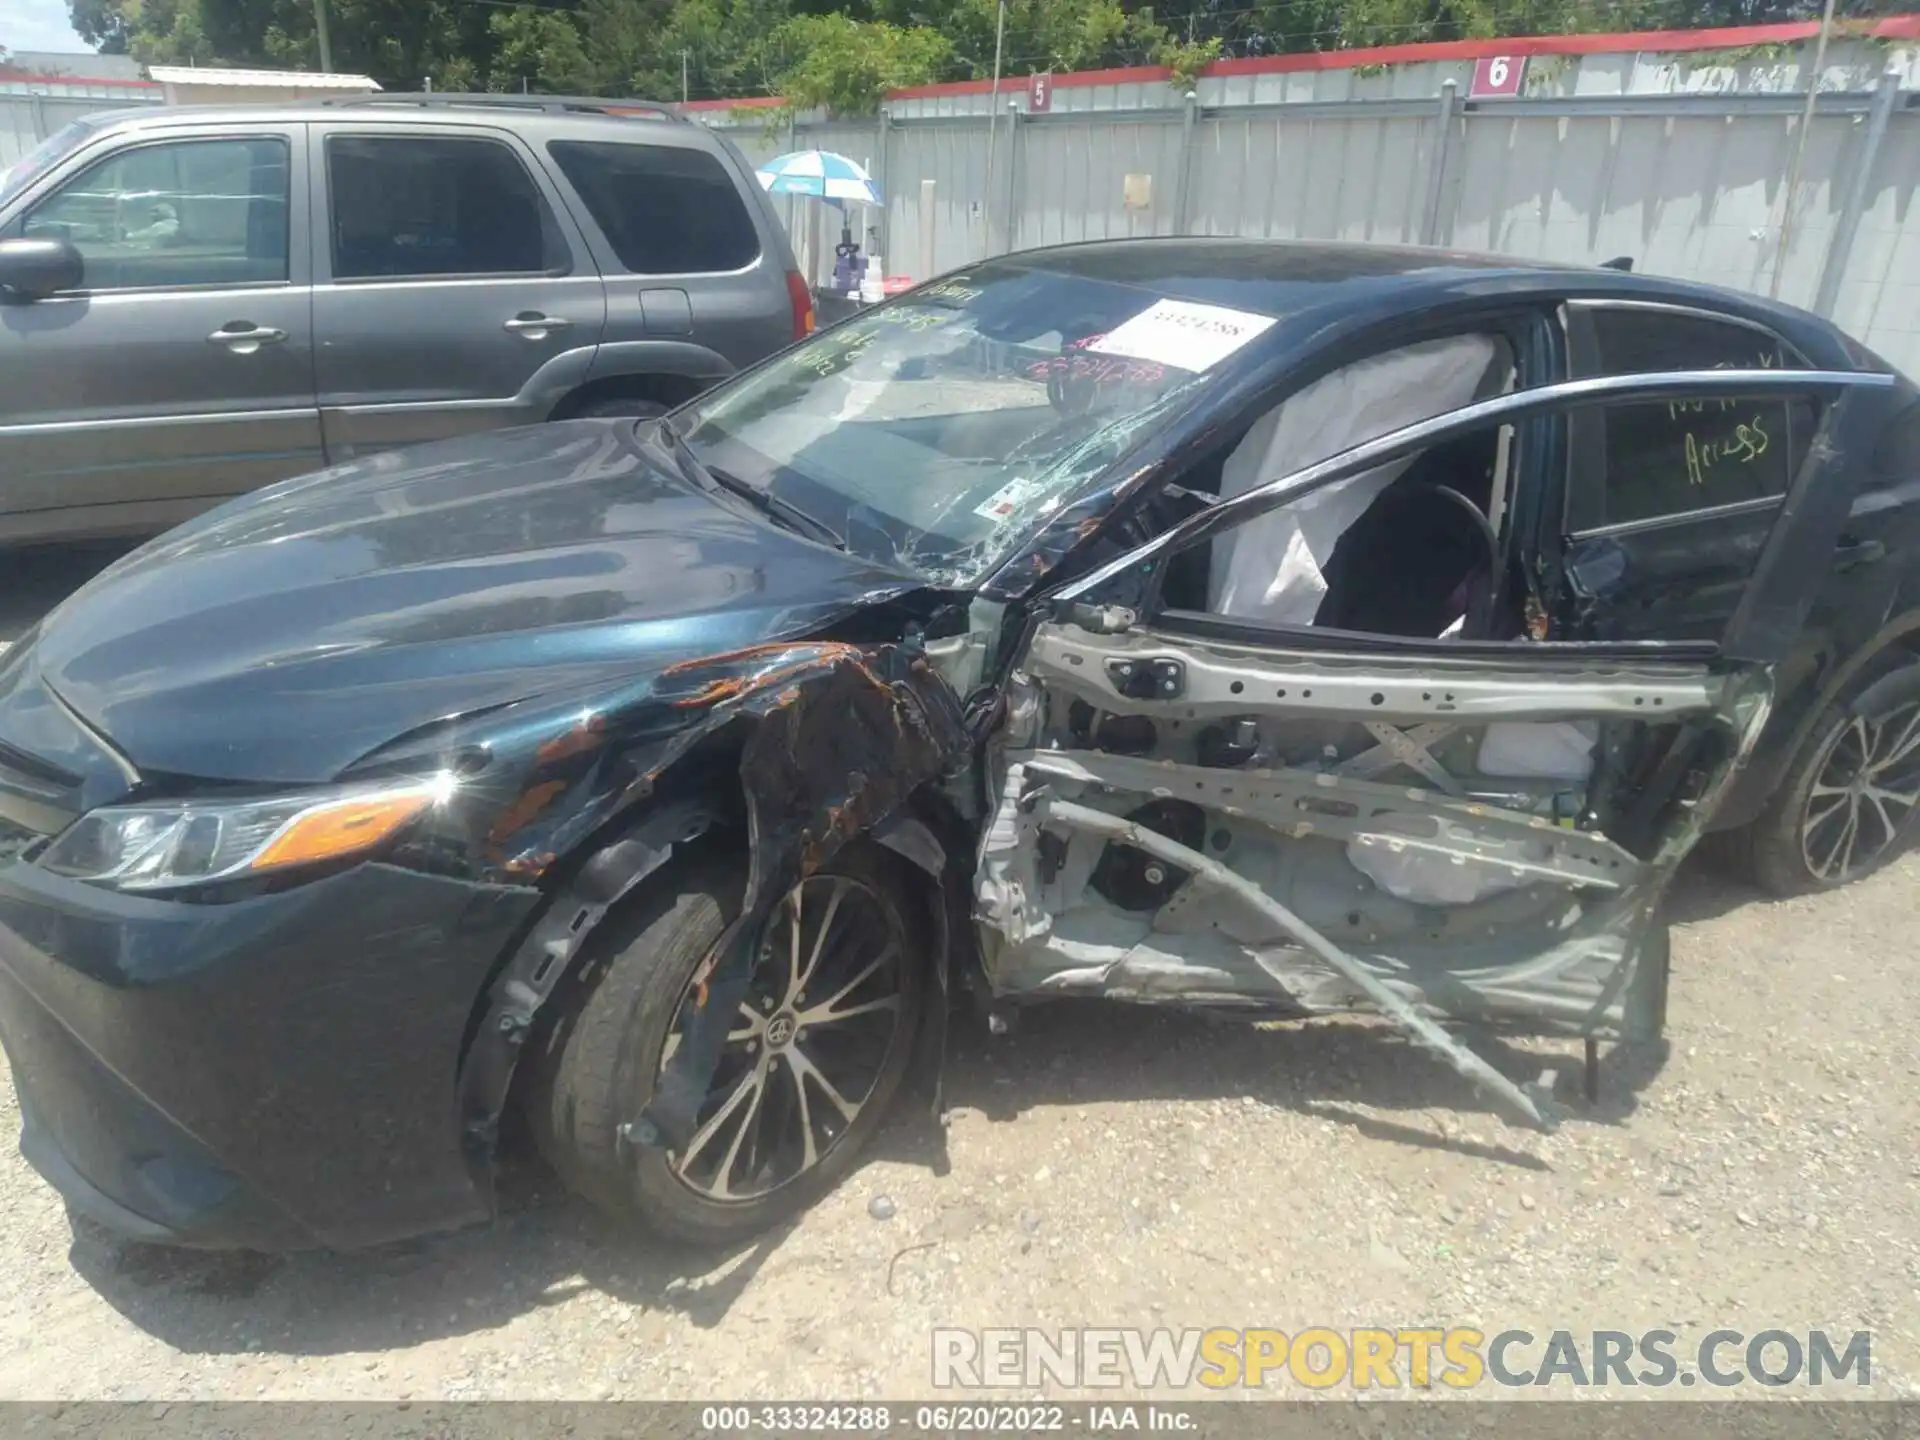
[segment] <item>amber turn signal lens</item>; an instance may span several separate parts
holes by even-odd
[[[251,860],[249,868],[256,870],[311,863],[353,854],[376,845],[432,805],[436,795],[430,788],[417,791],[340,801],[310,810],[295,818]]]

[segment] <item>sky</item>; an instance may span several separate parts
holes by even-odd
[[[0,47],[12,50],[81,52],[88,49],[71,28],[67,0],[5,0],[0,5]]]

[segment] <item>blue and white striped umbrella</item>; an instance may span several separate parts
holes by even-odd
[[[832,152],[808,150],[781,155],[756,170],[757,179],[770,193],[810,196],[835,201],[852,200],[875,205],[882,203],[879,188],[862,166],[847,157]]]

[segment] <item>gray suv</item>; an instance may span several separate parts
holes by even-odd
[[[741,154],[721,136],[658,105],[545,97],[385,95],[272,107],[159,108],[89,117],[62,131],[0,179],[0,544],[153,531],[272,480],[417,441],[565,416],[657,413],[808,332],[812,305],[773,209]]]

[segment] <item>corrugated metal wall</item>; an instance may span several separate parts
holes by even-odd
[[[1244,119],[1208,119],[1195,124],[1192,192],[1186,228],[1191,233],[1282,239],[1328,239],[1380,243],[1419,243],[1435,127],[1432,115],[1339,114],[1346,107],[1315,107],[1296,118],[1269,112]]]
[[[1052,114],[1004,113],[992,128],[970,94],[899,100],[873,125],[795,126],[790,143],[868,158],[888,197],[875,245],[889,273],[924,278],[1006,250],[1091,239],[1180,233],[1447,245],[1580,264],[1631,255],[1638,269],[1772,293],[1794,304],[1820,309],[1824,276],[1835,320],[1902,368],[1920,375],[1920,93],[1910,54],[1873,55],[1880,72],[1843,52],[1824,72],[1836,89],[1823,92],[1806,143],[1783,263],[1780,240],[1805,97],[1755,72],[1722,67],[1719,79],[1756,82],[1736,91],[1703,84],[1708,68],[1670,74],[1664,93],[1634,93],[1650,76],[1645,57],[1592,57],[1553,76],[1556,94],[1465,104],[1406,93],[1446,67],[1426,66],[1341,83],[1368,96],[1327,100],[1328,73],[1228,78],[1250,97],[1241,106],[1168,105],[1165,85],[1136,83],[1058,90]],[[1847,208],[1862,156],[1873,158],[1851,220]],[[1106,108],[1083,108],[1094,90],[1111,90]],[[803,237],[817,204],[797,202]]]
[[[1784,192],[1800,122],[1798,115],[1744,116],[1507,117],[1496,114],[1469,119],[1442,211],[1448,221],[1439,239],[1459,247],[1557,260],[1596,260],[1631,254],[1638,268],[1766,292],[1777,267]],[[1802,166],[1798,201],[1779,294],[1789,302],[1811,306],[1838,209],[1837,185],[1845,173],[1854,117],[1815,118]]]
[[[91,87],[97,94],[74,94],[14,93],[0,89],[0,169],[7,168],[38,146],[41,141],[80,117],[139,103],[140,92],[124,87]]]
[[[1920,203],[1920,113],[1895,116],[1868,182],[1866,207],[1854,234],[1848,263],[1840,282],[1833,318],[1851,333],[1912,374],[1920,375]]]

